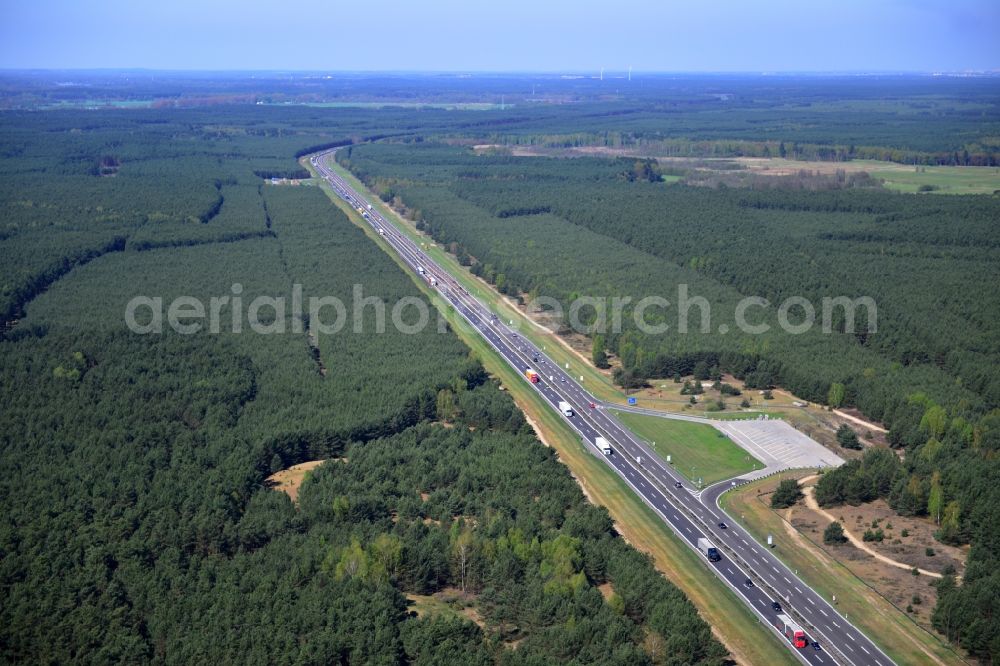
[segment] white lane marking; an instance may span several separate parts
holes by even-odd
[[[837,627],[839,630],[840,626],[836,621],[832,621],[833,625]]]
[[[794,589],[801,594],[803,594],[802,590],[800,589],[796,586],[794,586]]]
[[[783,578],[788,584],[792,584],[792,581],[788,579],[789,578],[783,576]]]
[[[727,570],[731,575],[735,575],[732,569],[728,567],[727,566]]]
[[[847,647],[853,651],[855,651],[853,647],[850,643],[845,643],[846,647]]]
[[[829,617],[827,613],[821,608],[820,611],[824,616]]]
[[[815,605],[815,603],[812,598],[807,598],[807,600],[810,604]]]
[[[859,646],[865,653],[870,655],[871,654],[863,645],[859,645]]]

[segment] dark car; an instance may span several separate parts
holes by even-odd
[[[782,612],[782,607],[779,602],[775,601],[773,601],[771,605],[772,608],[775,612],[780,613]]]
[[[678,481],[674,483],[675,487],[676,488],[680,488],[682,487],[682,483],[679,481]]]
[[[817,651],[821,651],[821,647],[818,642],[814,641],[813,643],[812,641],[812,648]]]
[[[727,524],[724,522],[719,522],[717,526],[721,529],[727,529]]]
[[[753,582],[750,578],[746,578],[744,584],[744,586],[748,588],[752,588],[754,587],[754,583]]]

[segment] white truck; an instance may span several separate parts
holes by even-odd
[[[569,403],[565,401],[559,401],[558,405],[559,409],[565,416],[570,417],[574,416],[574,411]]]
[[[715,562],[719,561],[721,557],[717,549],[712,542],[705,538],[699,538],[697,542],[697,547],[710,561]]]
[[[609,442],[605,438],[601,436],[597,436],[595,439],[595,445],[604,455],[609,456],[613,454],[613,450]]]
[[[418,273],[419,273],[422,275],[426,273],[425,269],[421,266],[418,266],[417,269]]]

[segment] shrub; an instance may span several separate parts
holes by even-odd
[[[842,544],[848,541],[840,522],[834,521],[825,529],[823,539],[825,544]]]
[[[861,444],[855,431],[845,424],[843,424],[837,429],[836,437],[839,444],[844,448],[858,450],[862,448]]]
[[[778,486],[771,498],[771,507],[775,509],[780,509],[787,508],[795,504],[803,495],[798,483],[795,479],[783,479]]]

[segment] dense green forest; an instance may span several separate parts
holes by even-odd
[[[335,296],[350,304],[354,285],[390,304],[403,297],[423,298],[408,277],[315,187],[265,186],[259,172],[295,173],[295,154],[357,132],[390,133],[403,116],[391,113],[374,123],[357,115],[299,110],[294,128],[272,110],[114,113],[7,116],[2,182],[4,318],[10,322],[0,339],[0,507],[0,660],[37,663],[486,663],[721,664],[727,653],[684,595],[616,534],[606,510],[591,505],[553,452],[540,444],[511,400],[448,329],[373,335],[375,309],[362,310],[362,328],[308,337],[294,311],[273,312],[265,324],[285,324],[285,333],[233,332],[234,304],[224,308],[222,332],[135,334],[124,326],[125,305],[136,295],[176,298],[290,296],[296,283],[309,296]],[[297,463],[332,458],[308,477],[296,503],[264,483],[271,473]],[[459,612],[415,614],[406,595],[458,592],[480,623]]]
[[[426,144],[364,146],[345,151],[342,159],[389,201],[398,196],[436,239],[478,259],[479,270],[509,294],[544,294],[568,303],[576,295],[675,296],[677,283],[688,283],[690,293],[706,296],[723,323],[731,324],[736,302],[745,295],[762,296],[776,305],[791,296],[803,296],[820,307],[822,297],[871,296],[878,306],[877,333],[869,334],[864,309],[858,313],[852,331],[846,331],[843,310],[833,310],[833,334],[722,336],[715,329],[702,336],[649,336],[633,330],[605,335],[605,342],[629,370],[644,377],[668,377],[679,371],[686,375],[704,352],[716,352],[711,362],[741,376],[763,374],[810,400],[825,403],[833,382],[846,386],[842,404],[857,406],[874,418],[890,420],[898,394],[926,390],[938,401],[992,407],[1000,405],[1000,378],[993,370],[1000,360],[1000,299],[991,286],[1000,280],[999,241],[994,224],[1000,203],[992,197],[911,197],[882,192],[756,192],[669,186],[630,178],[632,162],[589,159],[559,160],[475,155],[463,148]]]
[[[257,72],[204,75],[200,73],[149,72],[147,76],[124,76],[112,71],[73,72],[0,72],[0,109],[30,109],[111,107],[204,109],[233,104],[266,106],[258,112],[277,112],[286,117],[303,111],[299,106],[368,105],[370,114],[392,115],[391,105],[406,105],[410,128],[426,133],[440,131],[474,136],[482,142],[555,146],[597,146],[637,148],[658,154],[684,156],[766,156],[838,161],[861,158],[924,164],[1000,165],[1000,107],[996,77],[938,77],[926,75],[689,75],[644,73],[628,83],[617,76],[600,81],[596,75],[565,77],[555,74],[347,74],[318,77],[315,73]],[[483,111],[442,117],[440,110],[464,104],[482,105]],[[355,116],[336,126],[355,131],[360,124]],[[268,126],[257,132],[275,132]]]
[[[1000,116],[994,80],[915,77],[652,77],[632,85],[552,77],[313,77],[157,75],[128,81],[109,73],[80,73],[86,85],[65,85],[64,75],[0,74],[0,259],[0,507],[0,659],[13,662],[502,663],[721,663],[726,653],[683,595],[615,534],[606,512],[587,503],[566,470],[536,439],[513,404],[452,333],[306,335],[295,312],[274,313],[287,332],[267,335],[223,333],[136,335],[122,318],[131,297],[289,296],[298,283],[306,294],[351,299],[354,284],[388,300],[419,295],[408,278],[336,210],[316,187],[273,186],[266,178],[303,176],[295,158],[325,147],[388,140],[342,151],[345,163],[505,294],[549,295],[566,304],[578,295],[662,295],[674,301],[680,283],[712,305],[712,328],[704,335],[651,336],[630,325],[598,340],[628,385],[705,366],[731,372],[755,388],[782,384],[810,400],[854,407],[885,422],[902,459],[876,452],[824,477],[817,492],[827,505],[885,497],[898,512],[932,516],[944,541],[973,544],[965,576],[941,583],[934,626],[979,657],[997,658],[997,535],[999,416],[996,198],[906,197],[868,188],[817,193],[667,186],[652,163],[605,159],[553,160],[475,154],[462,145],[605,146],[684,156],[782,156],[816,160],[885,159],[921,164],[997,165]],[[819,298],[831,294],[876,298],[878,331],[834,318],[835,334],[781,334],[773,307],[757,312],[773,331],[756,337],[738,333],[732,311],[743,296]],[[270,473],[300,462],[329,458],[304,484],[297,505],[265,485]],[[473,612],[415,613],[406,595],[458,594]],[[646,321],[678,325],[674,312],[653,310]],[[448,110],[454,101],[485,103],[483,111]],[[323,108],[348,99],[372,106]],[[513,107],[491,108],[502,94]]]
[[[998,493],[996,455],[1000,448],[1000,300],[994,286],[1000,283],[1000,199],[986,196],[954,197],[901,195],[883,191],[790,192],[700,188],[663,184],[649,165],[626,160],[527,158],[475,153],[467,148],[425,142],[356,146],[342,152],[338,159],[483,277],[513,297],[551,296],[567,307],[578,296],[664,296],[675,302],[681,283],[711,304],[711,330],[679,335],[677,308],[657,312],[646,322],[670,324],[668,334],[641,333],[626,308],[622,331],[595,336],[595,341],[619,359],[618,381],[630,385],[691,372],[698,363],[732,373],[755,389],[781,385],[809,400],[838,407],[853,407],[888,424],[890,445],[906,451],[904,463],[892,453],[874,482],[857,462],[826,476],[820,486],[828,503],[886,498],[901,513],[931,515],[941,527],[937,537],[949,543],[973,543],[967,577],[942,595],[935,626],[978,656],[998,655],[996,626],[971,619],[994,616]],[[800,295],[819,307],[822,297],[872,297],[878,306],[877,328],[870,331],[862,309],[851,328],[840,310],[834,310],[829,334],[816,327],[798,336],[785,333],[776,326],[776,303]],[[772,304],[754,323],[769,323],[772,330],[756,336],[738,331],[732,313],[743,296],[762,296]]]

